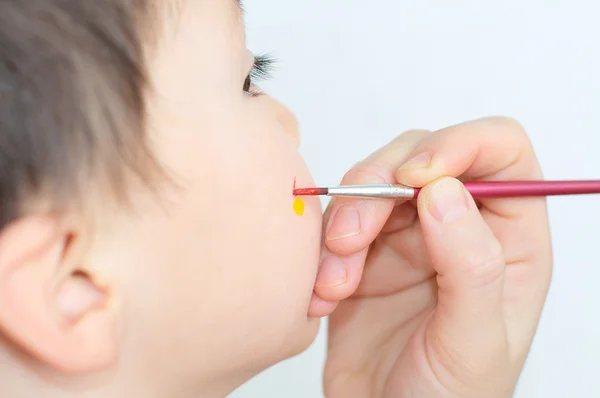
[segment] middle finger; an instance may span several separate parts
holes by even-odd
[[[315,284],[315,293],[324,300],[333,301],[343,300],[353,294],[360,282],[369,246],[381,232],[396,204],[394,201],[350,198],[333,198],[324,216],[324,227],[320,269]],[[351,169],[343,178],[342,185],[385,183],[395,183],[394,172],[400,165],[404,163],[409,155],[429,132],[422,130],[414,130],[402,134],[387,145],[374,153]]]

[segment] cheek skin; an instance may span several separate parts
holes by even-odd
[[[307,317],[319,260],[322,215],[319,198],[303,198],[302,217],[295,212],[291,182],[296,175],[300,186],[314,186],[309,171],[297,152],[298,128],[295,118],[285,107],[269,97],[247,98],[242,93],[242,76],[237,77],[239,47],[245,46],[242,40],[232,44],[231,17],[212,12],[210,8],[225,2],[192,2],[188,6],[198,6],[194,14],[186,11],[182,27],[185,38],[165,47],[167,51],[153,67],[153,84],[160,96],[151,104],[153,148],[175,185],[158,207],[153,201],[148,212],[137,208],[134,229],[120,240],[128,259],[117,268],[129,276],[125,281],[127,359],[165,383],[172,382],[181,388],[182,375],[196,383],[212,383],[217,375],[234,370],[243,375],[259,371],[307,348],[318,332],[319,320]],[[221,19],[228,30],[214,29]],[[227,70],[228,65],[236,65],[236,71]]]
[[[228,239],[237,252],[243,254],[242,259],[220,262],[235,273],[238,281],[235,285],[238,305],[243,305],[250,316],[246,323],[256,323],[272,333],[268,339],[278,347],[287,347],[291,350],[286,355],[292,355],[305,349],[312,341],[318,328],[318,320],[308,319],[307,314],[317,272],[320,247],[321,215],[320,202],[315,198],[298,203],[293,197],[290,184],[293,175],[297,173],[299,182],[311,186],[311,179],[305,166],[288,139],[278,131],[277,138],[267,139],[264,133],[253,137],[252,141],[261,144],[253,147],[250,142],[236,147],[237,156],[243,157],[245,153],[252,153],[251,159],[247,156],[243,173],[237,166],[235,180],[241,184],[238,188],[244,193],[243,207],[227,209],[228,216],[220,217],[227,223]],[[226,193],[228,204],[240,199],[239,192],[233,190]]]
[[[260,98],[265,101],[266,106],[270,108],[270,110],[277,120],[285,133],[292,139],[296,148],[298,148],[300,144],[300,138],[298,122],[295,116],[288,108],[272,97],[265,95],[264,98]]]
[[[265,131],[256,136],[241,134],[236,128],[236,146],[230,146],[226,135],[216,146],[198,141],[195,145],[198,149],[193,156],[188,157],[177,173],[191,183],[184,188],[185,192],[155,214],[158,221],[152,220],[134,235],[139,245],[136,250],[139,256],[130,264],[139,264],[129,290],[137,292],[132,300],[129,326],[135,339],[130,343],[136,353],[131,356],[148,363],[154,363],[162,357],[178,359],[166,372],[175,372],[178,367],[201,368],[210,357],[212,370],[233,366],[244,367],[251,366],[264,367],[304,351],[314,340],[319,328],[319,319],[306,317],[317,272],[320,247],[321,215],[320,200],[306,197],[303,216],[299,217],[293,210],[292,179],[297,174],[299,184],[311,186],[313,182],[304,163],[285,135],[278,134],[274,137]],[[155,347],[148,352],[147,346]]]
[[[211,176],[211,185],[219,186],[219,195],[207,211],[218,213],[209,243],[214,248],[222,245],[221,239],[226,236],[228,244],[222,248],[218,264],[232,276],[229,281],[235,294],[231,299],[232,309],[244,306],[248,319],[243,323],[257,324],[273,332],[269,344],[280,341],[276,346],[286,346],[290,341],[290,352],[299,352],[311,343],[318,328],[318,320],[308,319],[307,314],[317,272],[320,252],[321,216],[321,205],[318,198],[300,198],[304,206],[301,217],[294,211],[293,180],[297,176],[297,184],[304,186],[313,186],[314,182],[293,141],[273,113],[254,108],[240,123],[228,129],[231,134],[221,134],[222,139],[217,142],[220,147],[209,153],[220,155],[214,160],[218,174]],[[300,210],[297,201],[295,210]]]
[[[170,364],[166,372],[175,372],[181,366],[202,368],[210,357],[211,372],[223,367],[244,367],[251,363],[266,366],[307,349],[318,332],[319,320],[307,316],[319,263],[322,214],[319,198],[301,198],[304,208],[301,216],[295,211],[292,182],[296,175],[299,186],[315,186],[312,178],[297,150],[297,126],[291,114],[274,100],[268,100],[278,111],[266,104],[262,98],[247,98],[240,92],[241,101],[232,103],[223,98],[212,98],[178,109],[178,113],[155,121],[157,156],[177,184],[172,195],[144,219],[148,224],[141,227],[136,236],[136,257],[131,263],[138,266],[129,286],[136,296],[131,302],[131,318],[128,325],[133,331],[136,360],[154,364],[162,357],[177,358],[177,364]],[[150,351],[143,351],[146,346],[155,347]]]

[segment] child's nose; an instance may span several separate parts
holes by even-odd
[[[300,143],[300,139],[298,122],[294,114],[285,106],[278,101],[271,97],[269,99],[279,122],[283,127],[285,131],[292,139],[297,147],[298,147]]]

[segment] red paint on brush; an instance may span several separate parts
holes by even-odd
[[[300,188],[298,189],[294,189],[294,196],[310,196],[323,195],[327,195],[328,193],[328,189],[326,188]]]

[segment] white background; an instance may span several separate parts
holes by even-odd
[[[281,59],[275,78],[263,86],[293,110],[300,120],[303,138],[301,150],[318,184],[335,184],[353,164],[400,133],[411,128],[437,129],[451,124],[488,115],[509,115],[518,119],[530,133],[547,179],[600,178],[600,3],[595,1],[487,0],[454,1],[401,0],[247,0],[248,44],[253,51],[271,51]],[[600,265],[599,256],[600,196],[550,198],[550,210],[555,256],[554,279],[539,329],[517,392],[516,397],[600,397]],[[270,369],[234,393],[235,398],[260,397],[321,398],[321,373],[325,355],[325,327],[314,345],[304,354]]]

